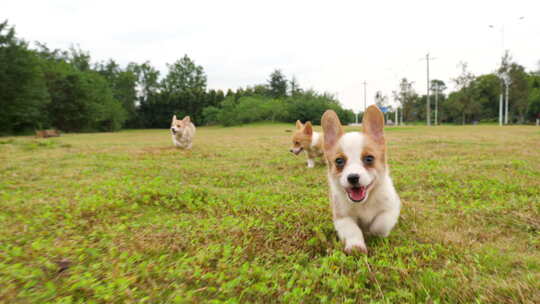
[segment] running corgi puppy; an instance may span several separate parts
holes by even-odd
[[[344,242],[346,253],[359,252],[367,254],[367,249],[364,239],[364,234],[386,237],[398,221],[401,205],[400,199],[393,185],[386,159],[386,146],[383,132],[384,124],[384,116],[377,106],[373,105],[367,109],[362,122],[363,133],[357,132],[344,133],[338,117],[334,111],[328,110],[323,114],[322,121],[324,136],[324,151],[328,172],[329,193],[333,214],[334,225],[340,239]]]
[[[322,145],[323,141],[322,134],[318,132],[314,132],[312,125],[309,121],[303,124],[297,119],[296,124],[297,131],[293,134],[292,141],[293,146],[289,151],[297,155],[303,151],[305,151],[307,155],[307,168],[313,168],[315,164],[315,158],[324,156],[323,155]]]
[[[171,132],[173,144],[177,147],[185,149],[191,149],[192,145],[193,138],[195,134],[195,130],[196,130],[194,125],[191,121],[189,116],[184,117],[182,120],[177,120],[176,115],[174,115],[172,120],[171,127]]]

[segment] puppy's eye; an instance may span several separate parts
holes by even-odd
[[[300,145],[300,142],[296,141],[293,143],[296,145]]]
[[[340,157],[335,159],[335,163],[338,168],[343,168],[345,164],[345,159]]]
[[[370,155],[366,155],[368,156],[364,156],[362,160],[363,160],[364,164],[369,165],[373,165],[375,159],[374,156]]]

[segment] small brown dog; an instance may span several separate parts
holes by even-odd
[[[35,131],[37,139],[38,138],[43,138],[54,137],[58,137],[60,136],[60,132],[57,130],[53,129],[50,129],[46,130],[41,130]]]
[[[323,138],[322,134],[318,132],[314,132],[312,125],[309,121],[303,124],[297,119],[296,126],[297,130],[292,137],[292,142],[293,146],[289,151],[297,155],[303,151],[306,151],[307,157],[307,168],[313,168],[315,164],[315,158],[323,156]]]
[[[189,116],[185,116],[182,120],[177,120],[176,115],[174,115],[171,124],[171,132],[173,144],[177,147],[184,149],[191,149],[192,145],[193,138],[195,134],[196,129],[194,125],[191,121]]]

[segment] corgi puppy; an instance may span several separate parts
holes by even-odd
[[[323,156],[323,152],[322,147],[323,139],[321,133],[313,131],[312,123],[308,121],[304,125],[297,119],[296,124],[297,131],[293,134],[292,141],[293,146],[289,151],[297,155],[303,151],[305,151],[307,155],[307,168],[313,168],[315,164],[315,158]]]
[[[35,131],[36,133],[36,137],[39,138],[60,137],[60,133],[58,130],[54,129],[48,129],[46,130]]]
[[[192,141],[195,134],[196,129],[194,125],[191,121],[189,116],[184,117],[182,120],[177,120],[176,115],[174,115],[172,119],[171,128],[171,132],[173,144],[177,147],[185,149],[191,149],[192,145]]]
[[[367,109],[362,122],[363,133],[355,132],[344,133],[338,117],[334,111],[328,110],[322,115],[322,124],[324,135],[324,152],[327,165],[330,200],[332,206],[334,226],[340,239],[345,243],[345,249],[346,253],[359,252],[367,254],[367,249],[364,239],[364,234],[386,237],[398,221],[401,205],[400,199],[393,185],[386,160],[386,146],[383,132],[384,124],[384,116],[377,106],[373,105]]]

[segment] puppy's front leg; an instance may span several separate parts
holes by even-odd
[[[351,253],[355,251],[359,251],[363,253],[367,254],[367,248],[364,239],[363,234],[356,222],[352,217],[342,217],[334,220],[334,225],[340,239],[345,242],[345,250],[347,253]]]
[[[313,168],[315,164],[315,163],[314,159],[310,158],[308,158],[307,161],[307,167],[309,168]]]
[[[387,237],[392,229],[398,221],[399,213],[399,209],[391,210],[385,211],[376,216],[376,217],[371,224],[369,228],[369,233],[376,236]]]

